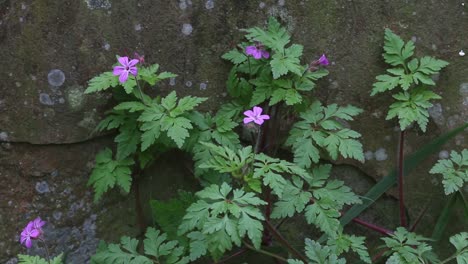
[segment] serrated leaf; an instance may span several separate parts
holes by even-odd
[[[466,232],[462,232],[453,236],[449,239],[450,243],[456,248],[456,256],[457,264],[467,264],[468,262],[468,233]]]
[[[406,47],[404,42],[398,35],[394,34],[388,27],[385,31],[385,42],[384,49],[385,53],[383,55],[386,62],[393,66],[402,65],[405,63],[405,59],[411,56],[413,52],[414,48],[414,44],[406,44]],[[402,51],[405,47],[405,53],[403,56]]]
[[[464,149],[460,154],[453,150],[450,155],[450,159],[442,159],[437,162],[432,168],[429,172],[432,174],[442,174],[443,178],[442,182],[444,186],[444,190],[446,195],[459,191],[468,180],[468,149]]]
[[[107,148],[102,151],[96,156],[96,163],[94,168],[91,174],[87,184],[88,186],[92,185],[94,189],[95,193],[94,201],[98,201],[102,197],[103,193],[112,188],[116,185],[120,186],[125,192],[129,193],[132,179],[131,176],[131,168],[130,166],[134,164],[133,160],[129,159],[119,160],[112,160],[112,151]]]
[[[270,16],[268,23],[268,28],[266,31],[260,28],[256,27],[245,30],[247,33],[246,38],[252,41],[256,41],[260,42],[266,46],[278,52],[283,52],[284,48],[290,41],[290,37],[285,28],[281,26],[279,22],[274,18]]]
[[[240,64],[247,60],[247,56],[243,53],[241,52],[237,49],[233,49],[228,52],[222,55],[222,57],[223,59],[231,61],[234,64]]]
[[[107,89],[111,87],[115,87],[119,84],[118,77],[119,76],[114,76],[112,72],[105,72],[91,79],[88,83],[88,87],[85,91],[84,93],[87,94],[102,91]]]
[[[340,227],[340,223],[338,219],[340,215],[339,211],[333,208],[333,204],[329,201],[323,201],[319,202],[315,202],[314,204],[310,205],[305,208],[305,216],[308,224],[313,224],[328,235],[334,236]]]
[[[400,76],[394,76],[388,75],[384,74],[386,75],[380,75],[376,77],[377,81],[379,81],[373,84],[373,88],[371,93],[371,97],[378,93],[384,92],[388,90],[391,90],[398,86],[400,80]]]
[[[61,254],[55,257],[50,259],[50,261],[47,260],[38,256],[34,256],[18,254],[18,263],[21,264],[62,264],[63,262],[63,254]]]
[[[358,237],[353,235],[339,234],[337,237],[328,239],[327,244],[328,246],[332,247],[335,254],[340,255],[344,252],[349,252],[350,250],[358,254],[361,260],[366,263],[372,263],[368,252],[364,242],[366,237]]]

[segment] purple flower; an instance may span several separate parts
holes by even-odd
[[[319,69],[319,66],[325,66],[329,65],[329,61],[325,54],[321,54],[323,55],[317,60],[313,61],[309,64],[309,70],[311,71],[315,71]]]
[[[324,66],[329,65],[329,62],[326,56],[324,55],[326,54],[321,54],[323,55],[319,58],[318,63],[319,65],[323,65]]]
[[[43,227],[46,223],[45,221],[41,221],[43,220],[39,217],[38,217],[32,221],[33,223],[33,225],[34,229],[38,230],[41,234],[42,232],[42,225]]]
[[[255,106],[254,105],[253,110],[248,110],[244,112],[245,117],[246,116],[243,120],[244,124],[247,124],[253,121],[255,123],[259,125],[262,125],[264,122],[264,120],[267,120],[271,118],[267,115],[262,115],[262,108]]]
[[[270,55],[265,49],[264,51],[264,46],[260,43],[257,42],[254,46],[247,46],[245,49],[246,54],[252,56],[257,60],[262,58],[268,59]]]
[[[122,83],[126,82],[128,78],[129,73],[135,76],[137,75],[137,68],[134,66],[140,61],[136,59],[131,59],[133,60],[129,61],[128,57],[119,57],[118,59],[119,63],[123,66],[115,66],[113,70],[113,73],[115,76],[119,75],[119,81]]]
[[[32,244],[32,239],[35,239],[39,237],[41,233],[39,230],[34,228],[34,221],[30,221],[28,224],[21,233],[21,237],[20,242],[22,244],[27,248],[31,248]]]

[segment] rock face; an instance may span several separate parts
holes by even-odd
[[[168,81],[158,88],[164,93],[174,89],[179,93],[209,97],[204,110],[216,109],[225,97],[225,82],[230,65],[219,57],[242,39],[241,29],[264,24],[269,15],[279,17],[292,33],[293,41],[304,45],[306,58],[314,59],[324,52],[331,59],[330,75],[319,83],[314,95],[326,103],[353,104],[366,110],[351,127],[362,133],[366,157],[366,164],[343,162],[362,172],[357,177],[378,180],[394,167],[398,136],[395,122],[384,120],[390,100],[388,95],[371,98],[369,94],[375,76],[384,72],[385,66],[381,57],[384,28],[390,28],[405,39],[412,39],[416,45],[417,55],[433,55],[451,63],[438,77],[436,90],[443,98],[430,111],[432,118],[425,135],[415,130],[409,131],[406,149],[410,153],[436,136],[460,125],[468,119],[468,56],[461,56],[460,50],[468,51],[468,5],[462,5],[461,1],[395,1],[293,0],[276,1],[180,0],[167,1],[157,0],[26,0],[22,1],[0,0],[0,139],[0,249],[0,262],[7,262],[23,250],[18,244],[18,234],[30,218],[40,215],[48,221],[52,242],[57,252],[67,250],[73,263],[86,263],[99,238],[111,238],[105,231],[118,215],[115,204],[131,208],[132,204],[118,195],[101,204],[93,205],[91,189],[85,186],[95,153],[111,142],[110,137],[95,135],[92,131],[109,105],[106,94],[88,96],[83,94],[88,80],[100,72],[109,70],[115,62],[115,55],[144,54],[147,62],[160,64],[162,69],[177,73],[178,77]],[[440,179],[426,173],[436,156],[408,177],[407,183],[410,217],[416,218],[421,208],[431,197],[434,204],[423,220],[427,221],[429,228],[419,227],[422,233],[430,236],[431,228],[443,205]],[[118,220],[113,240],[123,234],[132,235],[130,226],[135,226],[133,217]],[[466,147],[465,137],[460,134],[444,151]],[[177,184],[192,190],[196,184],[182,175],[179,182],[166,181],[169,186]],[[451,227],[457,231],[467,227],[461,221]],[[160,174],[171,171],[154,169]]]

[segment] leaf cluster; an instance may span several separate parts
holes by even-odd
[[[398,227],[394,233],[389,237],[382,238],[389,249],[390,250],[384,254],[386,255],[390,255],[386,263],[397,264],[404,264],[427,263],[437,262],[437,257],[432,251],[432,247],[427,243],[428,239],[414,233],[408,231],[402,227]]]
[[[329,180],[329,177],[331,169],[331,165],[319,165],[312,170],[311,177],[303,178],[293,177],[292,184],[285,185],[282,195],[275,204],[273,210],[271,217],[276,218],[292,217],[297,213],[304,213],[307,223],[314,225],[329,236],[335,238],[340,234],[341,228],[339,218],[344,205],[356,204],[361,202],[357,195],[353,193],[349,187],[345,186],[343,182],[338,180]]]
[[[61,254],[53,258],[49,261],[39,256],[34,256],[18,254],[18,263],[21,264],[60,264],[64,263],[63,260],[63,254]]]
[[[442,159],[437,162],[432,168],[429,172],[432,174],[442,174],[443,178],[442,182],[444,186],[444,190],[446,195],[459,191],[468,180],[468,149],[464,149],[460,154],[455,151],[450,152],[450,159]]]
[[[119,244],[108,244],[101,242],[97,250],[96,254],[92,256],[91,262],[94,264],[103,264],[120,263],[124,264],[128,263],[137,264],[185,264],[189,263],[189,258],[185,255],[186,251],[184,247],[180,246],[178,242],[173,240],[168,241],[166,233],[161,233],[160,231],[150,227],[147,229],[143,243],[144,249],[144,254],[141,254],[138,250],[139,241],[136,239],[128,237],[122,237]]]
[[[196,193],[199,200],[188,208],[179,229],[179,235],[186,235],[190,240],[190,259],[194,260],[209,252],[217,260],[222,254],[228,250],[232,249],[233,245],[240,246],[244,237],[247,236],[256,248],[260,247],[263,229],[263,226],[261,222],[264,218],[258,206],[266,204],[253,193],[244,191],[240,189],[234,189],[225,182],[221,186],[213,184]]]
[[[269,105],[274,105],[283,102],[287,105],[296,105],[302,103],[304,99],[301,92],[311,91],[315,86],[315,81],[329,74],[325,69],[320,69],[316,71],[309,71],[309,65],[301,65],[300,59],[303,53],[303,46],[298,44],[290,44],[290,36],[287,31],[275,18],[271,17],[268,22],[267,28],[263,29],[259,27],[255,27],[244,30],[249,43],[243,43],[236,48],[226,53],[222,57],[234,64],[227,81],[227,88],[230,95],[235,98],[240,105],[251,106],[258,105],[268,100]],[[246,45],[253,45],[260,42],[268,52],[272,54],[270,58],[257,60],[247,56],[244,52]]]
[[[361,136],[358,132],[345,127],[342,121],[352,121],[354,117],[363,111],[356,107],[349,105],[345,107],[340,107],[335,104],[324,106],[318,101],[314,101],[306,111],[300,113],[301,120],[293,125],[286,143],[287,146],[291,146],[294,154],[294,162],[299,166],[306,168],[310,167],[314,163],[318,163],[320,159],[321,150],[325,151],[332,159],[336,160],[340,154],[343,158],[352,158],[363,162],[364,160],[362,145],[357,139]]]
[[[92,185],[95,192],[94,200],[97,201],[101,198],[104,193],[115,186],[119,186],[125,193],[129,193],[132,180],[131,173],[131,167],[135,162],[131,159],[127,158],[122,160],[117,159],[113,159],[112,151],[107,148],[97,154],[94,168],[92,172],[88,181],[88,186]]]
[[[429,100],[436,99],[440,99],[440,96],[427,89],[427,86],[434,86],[435,82],[432,78],[433,74],[438,74],[440,70],[448,65],[448,62],[442,60],[427,56],[420,58],[411,58],[414,54],[415,45],[412,41],[405,42],[397,35],[387,28],[385,32],[384,58],[385,62],[394,67],[387,70],[387,74],[377,76],[371,94],[373,96],[379,93],[392,90],[398,87],[402,90],[392,96],[398,101],[390,105],[390,110],[387,116],[387,120],[397,117],[399,121],[401,130],[405,130],[412,122],[417,122],[422,131],[426,130],[429,115],[428,110],[432,105]]]

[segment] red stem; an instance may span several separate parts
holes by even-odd
[[[308,261],[304,256],[293,247],[289,243],[286,239],[284,239],[270,222],[266,220],[265,223],[265,225],[271,233],[276,239],[276,240],[286,248],[294,255],[305,263],[308,263]]]
[[[238,251],[218,261],[213,263],[214,264],[219,264],[224,263],[231,259],[241,255],[248,251],[248,249],[247,248],[243,248]]]
[[[393,234],[393,231],[389,230],[371,223],[365,221],[358,218],[354,218],[352,221],[358,224],[363,226],[387,236],[389,236]]]
[[[405,132],[404,130],[400,132],[400,134],[399,155],[398,156],[398,181],[399,203],[400,225],[405,228],[407,225],[406,213],[405,209],[404,198],[404,186],[403,182],[404,172],[404,146],[405,136]]]

